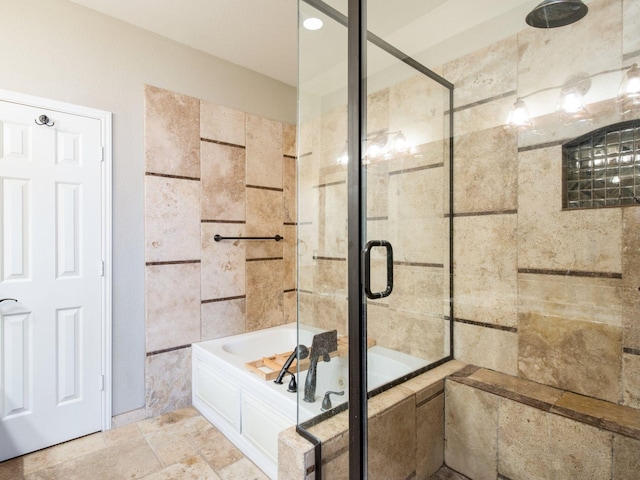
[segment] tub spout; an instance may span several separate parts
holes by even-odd
[[[273,383],[282,384],[282,379],[287,373],[294,374],[288,371],[293,361],[296,357],[300,359],[306,358],[310,354],[308,349],[305,345],[299,344],[293,351],[284,364],[277,377]]]
[[[303,401],[310,403],[315,402],[315,396],[317,380],[317,364],[320,357],[326,362],[330,362],[330,352],[337,350],[337,330],[325,332],[315,335],[313,339],[310,356],[310,363],[305,383]]]

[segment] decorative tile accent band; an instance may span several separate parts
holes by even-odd
[[[282,192],[284,191],[283,188],[273,187],[260,186],[256,185],[251,185],[247,184],[246,187],[247,188],[257,189],[264,190],[274,191],[278,192]]]
[[[285,258],[281,257],[266,257],[264,258],[250,258],[246,259],[246,262],[269,261],[278,260],[282,260]]]
[[[428,397],[416,404],[416,408],[419,408],[428,403],[432,400],[443,394],[444,394],[444,389],[442,389]]]
[[[146,262],[145,266],[173,265],[186,264],[197,264],[201,263],[201,260],[183,260],[179,261],[168,261],[150,262]]]
[[[630,52],[623,55],[623,61],[626,61],[632,59],[632,58],[640,56],[640,50],[638,50],[636,51]]]
[[[287,154],[283,155],[284,158],[293,159],[293,160],[297,160],[297,157],[292,155],[285,155]]]
[[[315,260],[337,261],[344,261],[348,260],[346,258],[336,257],[322,256],[318,256],[314,255],[313,258]]]
[[[200,140],[204,142],[212,143],[220,145],[227,146],[235,148],[246,149],[246,147],[245,146],[221,141],[213,140],[214,139],[201,138]]]
[[[494,329],[508,332],[513,333],[518,333],[518,328],[514,327],[492,324],[483,322],[458,318],[454,318],[454,322],[462,323],[464,324],[468,324],[481,327]]]
[[[393,262],[394,265],[403,266],[416,266],[420,267],[437,268],[444,268],[444,264],[430,263],[418,262],[396,261]]]
[[[524,152],[539,149],[553,147],[560,146],[565,142],[562,140],[558,141],[544,143],[532,145],[518,148],[518,152]]]
[[[199,181],[202,180],[198,177],[179,176],[177,175],[164,174],[152,172],[145,172],[146,177],[147,176],[153,176],[166,178],[177,179],[195,181]]]
[[[564,270],[536,269],[528,268],[518,269],[518,273],[527,274],[553,275],[560,276],[570,276],[579,277],[598,278],[622,279],[622,273],[612,272],[594,272],[586,271]]]
[[[489,215],[507,215],[518,214],[517,210],[501,210],[499,211],[488,211],[472,212],[468,212],[454,213],[453,216],[454,218],[459,217],[488,216]],[[450,214],[445,214],[445,218],[450,217]]]
[[[202,300],[201,302],[202,304],[220,302],[242,299],[246,298],[246,295],[241,295],[239,296],[227,297],[214,299],[210,299]]]
[[[242,220],[223,220],[207,219],[203,219],[202,218],[201,223],[210,223],[231,224],[246,224],[246,221]]]
[[[640,349],[637,349],[628,347],[624,347],[623,349],[623,353],[640,356]]]
[[[341,185],[345,185],[346,183],[346,181],[335,181],[337,182],[333,182],[322,184],[316,185],[318,186],[313,186],[313,188],[323,188],[331,186]]]
[[[147,358],[148,357],[156,355],[170,352],[180,350],[191,347],[191,344],[186,344],[188,345],[184,345],[165,349],[149,352],[146,353]]]
[[[432,169],[444,167],[444,162],[438,163],[411,168],[399,170],[388,172],[389,176],[394,175],[405,174],[414,172],[419,171]]]

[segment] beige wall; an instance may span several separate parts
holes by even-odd
[[[146,169],[145,185],[146,331],[146,415],[150,417],[191,404],[191,344],[197,342],[295,322],[296,286],[295,263],[296,226],[295,178],[295,126],[150,86],[145,89],[145,147]],[[284,241],[263,241],[213,240],[216,234],[223,236],[284,236]]]
[[[113,308],[113,413],[117,414],[144,406],[144,232],[143,195],[144,173],[143,130],[144,84],[156,85],[212,102],[280,121],[295,123],[296,93],[292,87],[105,16],[65,0],[0,0],[1,21],[0,36],[0,54],[4,67],[0,73],[0,88],[81,105],[113,112],[114,245]]]
[[[460,360],[594,397],[640,409],[640,338],[638,265],[639,212],[636,206],[562,211],[562,143],[595,129],[622,121],[615,99],[622,74],[594,78],[592,84],[605,93],[587,106],[595,116],[592,124],[565,124],[554,111],[560,88],[526,97],[530,110],[536,113],[537,131],[516,132],[503,127],[515,98],[551,87],[559,87],[577,74],[591,75],[629,65],[640,60],[640,50],[637,38],[640,3],[627,0],[598,0],[589,4],[589,15],[575,25],[554,30],[525,29],[521,33],[445,65],[444,76],[456,85],[454,189],[455,355]]]

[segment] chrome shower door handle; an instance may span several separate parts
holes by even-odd
[[[393,289],[393,248],[389,241],[382,240],[372,240],[366,243],[364,250],[364,288],[366,296],[370,299],[378,299],[386,297],[390,295]],[[387,280],[386,289],[382,292],[371,292],[371,250],[375,247],[383,247],[386,249],[387,271]]]

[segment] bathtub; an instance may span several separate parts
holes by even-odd
[[[297,395],[287,391],[290,376],[286,376],[281,385],[265,380],[245,368],[246,363],[276,354],[293,350],[297,344],[297,327],[294,323],[253,332],[192,344],[192,383],[193,405],[250,459],[272,479],[277,479],[277,438],[279,432],[297,423],[299,413],[301,423],[320,414],[323,396],[326,391],[346,391],[343,396],[330,396],[334,408],[348,400],[348,358],[332,357],[330,362],[319,362],[317,371],[316,403],[300,402],[300,412],[297,406]],[[368,385],[371,390],[426,365],[428,361],[382,347],[374,346],[368,350]],[[300,343],[310,346],[314,335],[323,331],[312,327],[300,326]],[[298,394],[302,396],[307,372],[301,372],[298,382]]]

